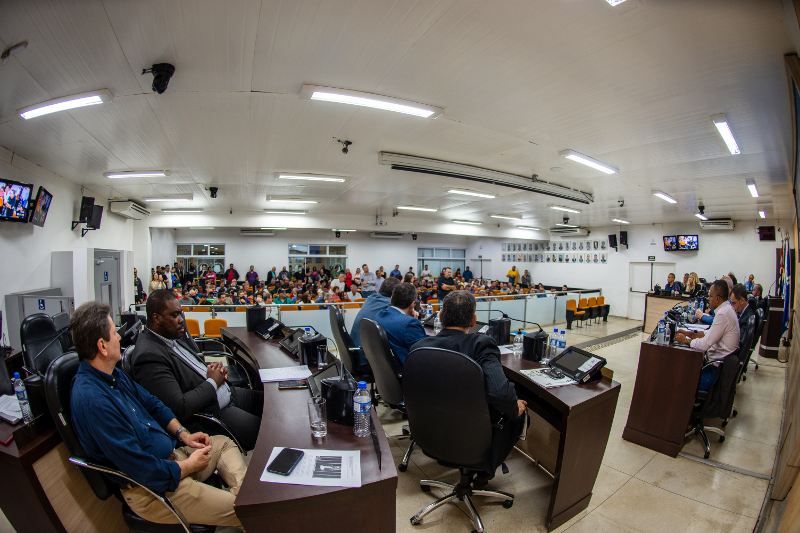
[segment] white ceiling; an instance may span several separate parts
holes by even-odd
[[[194,193],[193,203],[147,205],[151,209],[195,206],[209,211],[259,212],[268,207],[266,196],[307,196],[320,202],[307,208],[315,215],[373,215],[380,210],[389,219],[395,206],[412,204],[439,207],[439,213],[405,212],[393,220],[391,231],[403,230],[403,218],[490,220],[489,213],[521,214],[526,225],[548,227],[562,218],[547,205],[571,203],[583,211],[570,220],[586,226],[605,226],[616,216],[638,223],[691,221],[701,202],[708,216],[755,220],[761,208],[772,218],[792,219],[790,103],[783,54],[792,51],[780,0],[628,0],[614,9],[604,0],[407,0],[227,1],[125,0],[5,0],[0,3],[0,46],[28,41],[28,47],[0,67],[0,144],[49,170],[108,196],[141,200],[147,195]],[[540,178],[594,193],[595,203],[584,206],[529,192],[395,170],[377,164],[380,150],[430,157]],[[437,120],[298,98],[303,82],[367,91],[443,107],[445,114]],[[115,94],[113,102],[23,121],[14,111],[49,99],[103,88]],[[152,76],[140,72],[158,61],[175,64],[176,73],[163,96],[151,91]],[[556,155],[568,147],[621,169],[610,177]],[[731,156],[708,116],[726,112],[743,154]],[[170,169],[170,179],[108,180],[103,172],[130,169]],[[347,178],[345,184],[278,181],[277,171],[330,174]],[[494,201],[448,194],[454,186],[496,193]],[[680,200],[675,206],[651,195],[656,188]],[[754,200],[744,184],[754,178],[762,197]],[[348,155],[341,154],[340,138],[353,141]],[[206,186],[220,187],[217,199],[209,199]]]

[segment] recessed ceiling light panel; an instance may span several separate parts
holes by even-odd
[[[185,201],[189,201],[193,200],[193,194],[184,194],[180,195],[151,196],[143,198],[145,202],[158,202]]]
[[[613,218],[612,221],[617,222],[621,224],[630,224],[630,221],[628,221],[621,219]]]
[[[708,217],[701,213],[695,213],[695,216],[700,219],[704,221],[708,221]]]
[[[624,2],[626,0],[606,0],[612,7],[616,6]]]
[[[326,176],[313,175],[295,174],[281,174],[278,177],[279,179],[290,180],[323,181],[326,182],[343,182],[347,181],[343,178]]]
[[[397,209],[402,210],[427,211],[425,212],[436,212],[439,210],[436,208],[421,207],[415,206],[397,206]]]
[[[581,211],[576,209],[563,206],[552,205],[550,208],[556,210],[579,214]]]
[[[759,214],[760,218],[764,219],[766,218],[766,214],[765,211],[759,211]]]
[[[519,229],[522,229],[536,231],[540,231],[540,228],[533,227],[527,226],[515,226]]]
[[[724,113],[722,114],[713,115],[711,118],[715,126],[718,130],[730,152],[733,155],[737,155],[741,153],[737,142],[731,130],[727,119]]]
[[[652,194],[657,197],[661,198],[663,200],[673,204],[677,203],[677,200],[674,198],[661,191],[652,191]]]
[[[308,213],[305,211],[289,210],[264,210],[264,214],[287,215],[304,215]]]
[[[427,118],[435,119],[443,114],[443,108],[391,97],[353,90],[303,84],[300,94],[302,98],[367,107],[385,110]]]
[[[577,225],[573,225],[561,223],[556,223],[555,225],[557,226],[571,228],[575,228],[579,227]]]
[[[516,220],[520,220],[523,218],[520,216],[514,216],[498,214],[490,214],[491,219],[492,218],[503,219]]]
[[[353,229],[332,229],[333,232],[357,232],[357,230]]]
[[[759,197],[759,195],[757,187],[754,181],[755,180],[747,180],[747,186],[750,193],[752,197],[757,198]]]
[[[281,198],[270,198],[267,200],[271,203],[297,203],[312,204],[316,204],[319,202],[312,200],[303,199]]]
[[[483,224],[481,222],[464,220],[453,219],[451,222],[459,224],[475,225],[479,225]]]
[[[129,171],[124,171],[108,172],[104,173],[104,177],[111,179],[138,178],[149,177],[165,177],[171,175],[171,171],[165,170],[133,170]]]
[[[466,190],[456,189],[448,190],[448,193],[455,194],[485,198],[491,199],[495,198],[495,195]]]
[[[106,89],[93,91],[65,97],[55,99],[44,102],[18,110],[17,113],[26,120],[52,113],[76,108],[102,104],[113,100],[113,95]]]
[[[177,209],[162,209],[161,212],[164,213],[173,213],[177,214],[188,213],[202,213],[204,209],[198,208],[181,208]]]
[[[600,161],[570,149],[559,152],[559,155],[563,156],[571,160],[593,168],[607,174],[619,173],[618,169]]]

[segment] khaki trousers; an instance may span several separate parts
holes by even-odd
[[[166,493],[167,497],[176,509],[180,511],[189,523],[194,524],[242,527],[234,511],[234,500],[242,484],[246,471],[246,466],[242,456],[235,444],[226,436],[211,436],[211,456],[208,466],[202,471],[190,475],[181,480],[175,491]],[[179,522],[169,509],[138,485],[131,488],[122,488],[121,493],[130,508],[139,516],[151,522],[169,524],[175,524]],[[230,488],[230,492],[213,487],[204,483],[216,470]],[[176,448],[171,459],[178,461],[187,459],[196,449],[188,447]]]

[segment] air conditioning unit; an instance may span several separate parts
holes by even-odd
[[[404,237],[404,233],[400,232],[370,232],[369,236],[373,238],[390,239],[400,239]]]
[[[583,236],[588,236],[590,231],[586,228],[556,228],[549,230],[549,234],[552,236],[570,237]]]
[[[129,219],[140,220],[150,216],[150,212],[141,206],[131,201],[111,201],[109,204],[109,210],[113,213]]]
[[[275,235],[275,230],[267,230],[252,228],[241,228],[238,233],[243,236],[257,236],[270,237]]]
[[[700,221],[700,225],[702,229],[711,230],[732,230],[735,228],[735,224],[729,219],[711,219],[704,221]]]

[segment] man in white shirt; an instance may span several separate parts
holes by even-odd
[[[375,286],[376,278],[375,274],[370,272],[367,264],[363,264],[362,269],[363,271],[361,275],[361,292],[363,297],[366,298],[375,293]]]
[[[336,287],[339,287],[340,291],[344,292],[348,289],[347,288],[345,281],[346,277],[344,273],[343,273],[339,275],[339,276],[336,280],[332,281],[331,284],[330,288],[332,289]]]
[[[425,265],[420,275],[421,276],[423,280],[430,280],[431,278],[431,273],[429,269],[428,265]]]
[[[698,386],[698,390],[709,390],[720,363],[726,356],[734,352],[739,347],[739,329],[738,316],[728,300],[728,284],[722,280],[717,280],[712,284],[708,298],[709,306],[715,312],[711,327],[705,332],[692,332],[680,330],[676,335],[675,340],[691,347],[705,352],[705,361],[709,363],[702,370]]]

